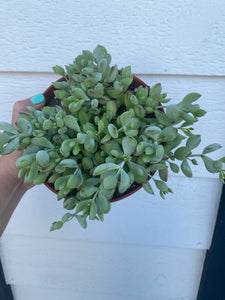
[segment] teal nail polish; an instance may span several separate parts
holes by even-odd
[[[37,94],[39,95],[35,95],[35,96],[31,98],[31,102],[34,104],[39,104],[45,100],[45,98],[43,94]]]

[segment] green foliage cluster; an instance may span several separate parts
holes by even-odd
[[[55,92],[55,97],[61,100],[61,105],[52,106],[46,106],[40,111],[28,106],[29,112],[22,113],[16,124],[17,128],[5,122],[0,122],[0,155],[6,155],[17,149],[23,150],[23,154],[17,161],[16,165],[19,170],[19,178],[24,177],[25,182],[32,182],[36,185],[47,182],[53,185],[56,191],[58,200],[64,199],[63,207],[71,212],[64,215],[61,220],[53,223],[50,230],[60,229],[64,223],[75,217],[83,228],[87,227],[87,219],[103,221],[104,215],[110,211],[110,202],[115,192],[123,194],[135,183],[141,184],[148,193],[154,194],[153,184],[163,198],[172,190],[167,186],[168,169],[175,173],[182,171],[186,177],[192,177],[191,165],[198,165],[196,158],[201,158],[207,170],[212,173],[218,173],[223,183],[224,175],[223,165],[225,158],[214,160],[208,157],[208,153],[220,149],[220,145],[215,143],[208,146],[199,155],[191,152],[201,143],[201,136],[193,133],[192,125],[206,113],[196,102],[201,95],[194,93],[189,93],[178,105],[170,104],[166,94],[162,93],[162,88],[160,84],[154,85],[149,91],[148,87],[140,86],[136,88],[132,87],[133,77],[130,66],[118,70],[117,65],[110,67],[111,57],[103,46],[97,46],[93,52],[84,50],[72,63],[64,68],[56,66],[52,69],[65,80],[54,82]],[[159,175],[159,179],[153,178],[156,171]]]

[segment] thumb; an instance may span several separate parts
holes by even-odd
[[[19,119],[21,111],[22,112],[26,112],[28,111],[27,106],[31,106],[38,110],[39,110],[45,105],[46,101],[46,100],[43,94],[39,94],[32,97],[22,100],[15,102],[13,109],[12,118],[12,124],[14,125],[17,120]]]

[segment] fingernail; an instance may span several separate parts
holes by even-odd
[[[45,98],[43,94],[41,93],[42,94],[35,95],[35,96],[31,98],[31,102],[34,104],[39,104],[45,100]]]

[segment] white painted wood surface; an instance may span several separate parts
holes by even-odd
[[[87,230],[82,229],[76,221],[67,222],[60,231],[49,232],[51,223],[60,219],[67,211],[62,208],[62,201],[58,202],[55,195],[42,186],[36,187],[26,193],[23,199],[20,203],[6,230],[6,235],[19,235],[45,237],[63,239],[71,239],[79,241],[108,242],[171,247],[193,248],[198,249],[206,249],[210,246],[212,230],[214,223],[220,195],[220,184],[216,179],[199,178],[189,179],[182,177],[171,177],[169,181],[169,186],[174,190],[174,194],[168,195],[167,200],[162,200],[159,195],[152,196],[148,194],[142,189],[128,198],[112,204],[112,208],[109,214],[105,216],[104,223],[89,221]]]
[[[13,285],[15,300],[65,300],[70,299],[87,300],[91,299],[110,300],[146,299],[155,300],[195,300],[201,273],[205,252],[210,246],[221,190],[221,185],[214,175],[208,174],[202,166],[194,169],[195,178],[189,179],[179,175],[170,177],[169,185],[175,191],[164,200],[157,196],[153,197],[142,190],[129,198],[113,204],[111,212],[107,215],[103,224],[90,222],[87,229],[83,230],[76,222],[70,222],[60,231],[49,233],[49,225],[63,215],[62,203],[56,201],[56,197],[43,186],[35,187],[24,196],[10,222],[0,242],[0,249],[7,282]],[[199,149],[215,141],[224,146],[215,157],[225,156],[225,76],[225,60],[224,56],[225,36],[225,4],[222,0],[190,1],[177,0],[159,1],[154,0],[102,1],[40,0],[35,2],[10,0],[0,2],[0,120],[10,121],[13,102],[44,91],[58,76],[51,73],[51,67],[57,64],[64,66],[84,49],[92,50],[99,43],[107,47],[113,58],[113,62],[122,67],[130,64],[134,72],[151,86],[160,81],[164,90],[175,102],[180,100],[189,92],[199,92],[202,96],[199,103],[209,113],[199,121],[196,131],[204,137]]]
[[[197,1],[171,0],[164,1],[150,0],[109,1],[103,0],[88,0],[84,1],[80,0],[73,1],[69,0],[60,1],[42,0],[32,2],[28,0],[21,2],[13,0],[1,1],[0,8],[0,40],[1,44],[0,69],[4,71],[49,71],[52,65],[70,63],[72,59],[84,49],[93,49],[98,42],[109,48],[114,60],[121,65],[132,64],[134,72],[161,74],[185,74],[224,75],[225,66],[224,57],[225,31],[224,23],[225,19],[225,6],[223,0],[201,0]]]
[[[13,284],[16,284],[15,291],[19,293],[15,300],[55,299],[59,300],[74,299],[135,299],[167,300],[172,299],[195,299],[200,278],[200,272],[204,258],[204,251],[192,249],[181,249],[177,248],[131,245],[124,243],[104,243],[73,241],[69,240],[63,241],[56,239],[40,239],[32,237],[14,236],[4,237],[5,246],[2,252],[4,262],[7,266],[6,279]],[[26,265],[24,265],[24,256],[26,256]],[[25,286],[25,297],[24,295],[23,286]],[[188,284],[189,289],[185,288]]]

